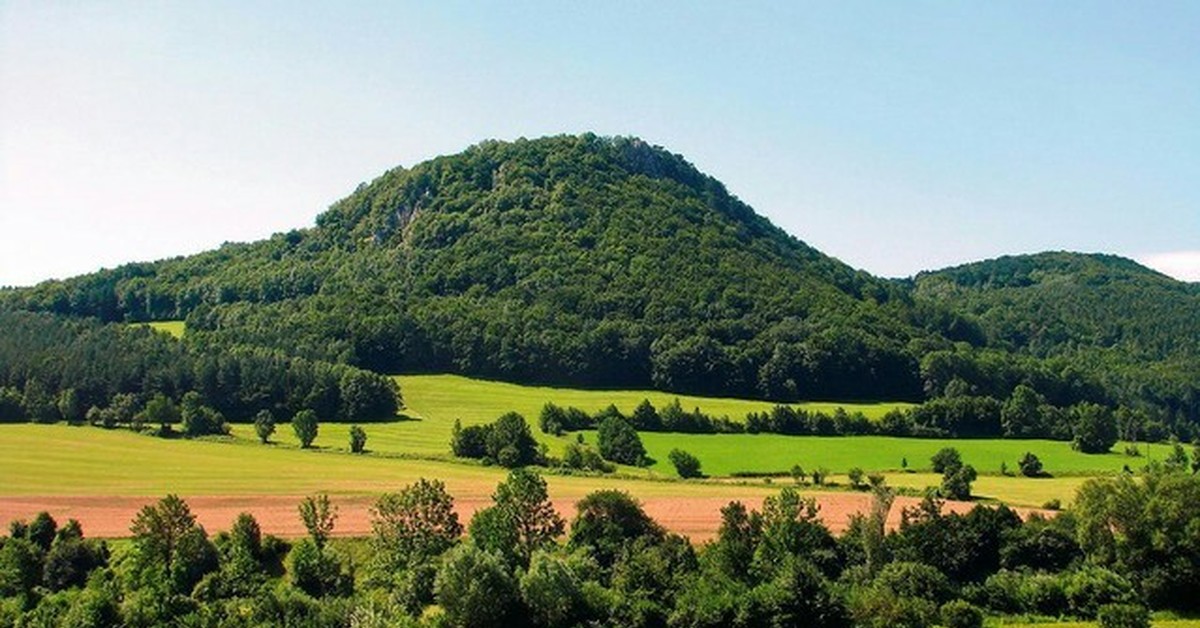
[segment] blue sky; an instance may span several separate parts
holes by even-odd
[[[1200,7],[1200,3],[1057,2],[597,3],[530,2],[342,3],[265,2],[140,3],[8,2],[0,5],[0,284],[25,284],[136,260],[156,259],[308,225],[328,205],[387,168],[457,151],[481,140],[585,132],[637,136],[682,154],[788,232],[854,266],[889,277],[1006,254],[1058,249],[1111,252],[1136,258],[1185,279],[1200,280]]]

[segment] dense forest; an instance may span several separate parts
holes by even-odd
[[[60,524],[47,514],[12,524],[8,537],[0,537],[0,626],[347,626],[544,627],[595,626],[701,628],[776,626],[980,628],[986,614],[1098,619],[1104,628],[1149,628],[1150,609],[1195,612],[1200,584],[1200,477],[1186,469],[1155,469],[1139,480],[1127,476],[1089,481],[1080,488],[1073,510],[1049,519],[1034,515],[1024,520],[1007,507],[979,505],[964,514],[946,513],[933,495],[906,509],[896,530],[885,525],[895,497],[884,484],[873,485],[870,511],[854,516],[846,533],[835,537],[820,520],[818,505],[789,486],[755,506],[733,501],[722,509],[717,538],[700,546],[661,527],[629,494],[601,489],[578,501],[570,526],[549,500],[544,479],[520,467],[497,486],[492,501],[463,525],[442,482],[425,479],[380,497],[371,512],[373,535],[363,540],[334,541],[338,511],[325,495],[307,497],[297,511],[309,535],[290,543],[265,534],[251,514],[241,514],[227,531],[210,538],[184,501],[172,495],[142,509],[131,524],[131,542],[119,551],[85,536],[77,521]]]
[[[745,396],[775,400],[850,399],[916,400],[971,397],[1009,403],[1020,386],[1032,391],[1036,405],[1060,410],[1086,402],[1123,409],[1143,434],[1195,437],[1200,414],[1200,290],[1118,258],[1062,254],[1006,258],[892,282],[852,269],[778,229],[679,156],[635,139],[588,135],[478,144],[462,153],[387,172],[332,206],[309,228],[183,258],[132,264],[71,279],[0,292],[0,307],[116,322],[187,319],[189,345],[215,353],[262,347],[313,362],[343,364],[380,373],[447,371],[524,382],[546,382],[591,387],[650,387],[684,393]]]
[[[70,319],[42,313],[0,312],[0,418],[0,422],[91,422],[108,428],[122,425],[156,427],[169,432],[179,422],[190,436],[222,432],[225,421],[246,421],[265,411],[281,422],[306,409],[325,421],[394,418],[401,400],[393,379],[342,364],[312,361],[262,347],[237,347],[225,352],[204,349],[142,326],[103,324],[91,319]]]

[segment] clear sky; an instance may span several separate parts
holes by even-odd
[[[1200,277],[1200,2],[591,2],[304,3],[295,1],[89,2],[0,0],[0,284],[20,285],[119,264],[192,252],[310,224],[326,206],[390,167],[460,150],[478,141],[582,132],[637,136],[682,154],[788,232],[854,266],[889,277],[1006,254],[1065,249],[1125,254],[1188,280]]]

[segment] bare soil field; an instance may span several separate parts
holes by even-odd
[[[87,536],[101,538],[128,537],[131,522],[141,508],[156,501],[159,497],[103,496],[0,496],[0,524],[5,530],[12,519],[30,519],[38,512],[47,511],[60,523],[72,518],[79,520]],[[210,533],[226,529],[240,512],[249,512],[254,515],[265,532],[284,537],[298,537],[305,533],[295,508],[303,496],[273,495],[196,495],[184,497],[201,523]],[[688,536],[695,542],[703,542],[714,537],[720,524],[720,508],[740,497],[733,495],[720,497],[698,496],[680,497],[662,496],[646,497],[641,500],[647,513],[671,531]],[[820,507],[820,517],[836,534],[845,531],[851,515],[867,511],[870,501],[869,495],[860,493],[827,493],[804,493],[816,499]],[[376,500],[373,496],[331,496],[340,511],[334,535],[350,537],[366,536],[371,533],[370,509]],[[490,503],[487,497],[456,498],[456,509],[465,525],[474,512]],[[916,505],[920,500],[912,497],[897,497],[889,516],[889,527],[898,527],[902,509]],[[555,507],[569,520],[574,514],[574,500],[558,499]],[[740,499],[749,507],[758,508],[761,503],[761,491],[755,491]],[[967,502],[946,502],[945,509],[963,513],[974,505]],[[1028,516],[1030,509],[1017,509],[1024,516]]]

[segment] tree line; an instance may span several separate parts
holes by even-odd
[[[142,326],[103,324],[96,321],[17,311],[0,311],[0,422],[77,422],[90,421],[103,426],[186,423],[216,426],[228,421],[249,421],[265,410],[282,420],[307,409],[328,422],[393,418],[402,400],[393,379],[346,365],[303,359],[265,348],[238,347],[217,351],[195,343],[180,341]]]
[[[851,413],[840,407],[829,413],[779,404],[768,411],[747,413],[743,421],[709,415],[697,408],[686,412],[677,398],[659,410],[648,400],[642,400],[628,416],[612,405],[592,414],[575,407],[561,407],[552,403],[544,405],[538,417],[538,427],[544,433],[556,435],[587,430],[597,430],[611,418],[638,431],[686,433],[762,433],[829,436],[878,435],[933,438],[964,437],[1042,438],[1071,441],[1076,448],[1086,453],[1108,452],[1122,435],[1129,440],[1137,440],[1136,416],[1123,407],[1115,411],[1099,404],[1083,403],[1067,408],[1050,406],[1028,387],[1019,386],[1013,396],[1003,403],[991,397],[964,396],[942,397],[911,408],[890,410],[877,421],[869,419],[860,411]]]
[[[981,626],[985,615],[1030,614],[1100,620],[1105,627],[1148,626],[1150,609],[1197,611],[1194,592],[1200,585],[1200,542],[1192,529],[1200,516],[1200,475],[1157,468],[1137,481],[1127,476],[1087,481],[1079,490],[1073,509],[1050,518],[1033,515],[1024,521],[1007,507],[979,505],[964,514],[946,513],[935,496],[904,509],[897,529],[885,525],[895,497],[885,485],[874,486],[869,510],[853,516],[845,533],[837,537],[821,522],[819,505],[789,487],[767,497],[757,509],[735,501],[721,509],[717,537],[701,545],[666,530],[622,490],[597,490],[577,502],[570,525],[550,502],[545,481],[533,471],[518,467],[497,486],[491,501],[464,526],[443,483],[424,479],[380,497],[371,509],[372,535],[359,541],[334,540],[339,510],[324,494],[305,498],[296,511],[308,535],[289,542],[264,534],[252,515],[240,514],[228,530],[210,537],[183,499],[171,495],[142,509],[131,524],[131,542],[119,552],[84,536],[76,521],[60,526],[47,514],[11,524],[9,536],[0,538],[0,621],[6,625],[121,626],[629,626],[711,627],[738,626]]]

